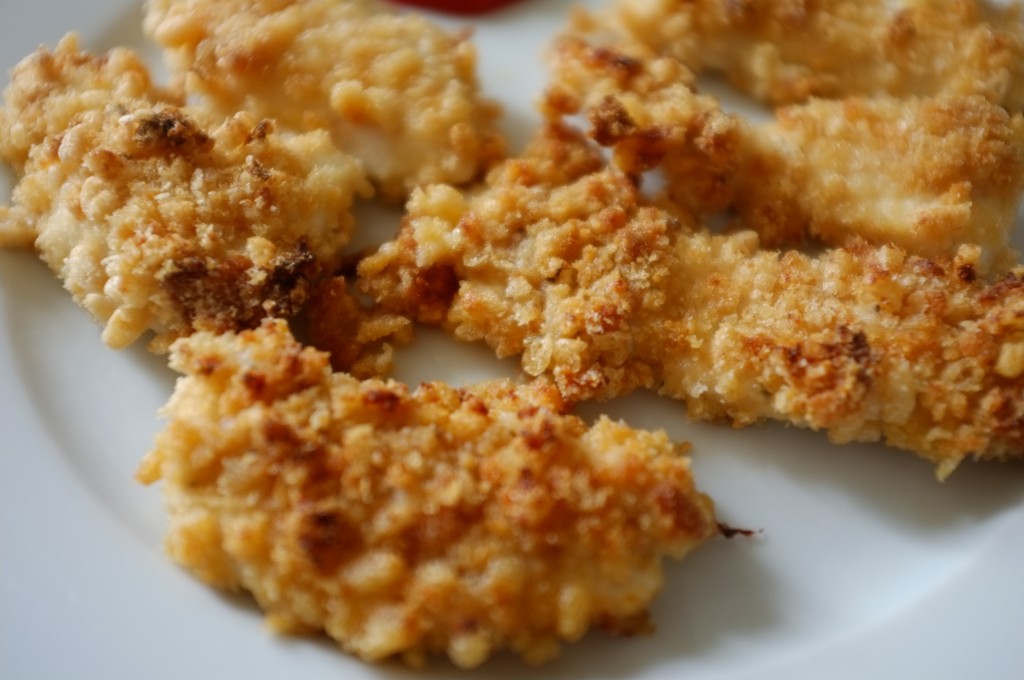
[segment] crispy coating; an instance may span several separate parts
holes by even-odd
[[[644,47],[601,35],[582,22],[576,26],[589,36],[567,35],[556,42],[552,52],[552,81],[545,98],[545,111],[552,120],[584,112],[590,123],[589,136],[613,150],[615,164],[637,178],[652,167],[663,170],[667,199],[687,211],[704,214],[733,209],[743,227],[757,230],[766,246],[799,245],[809,238],[841,246],[863,239],[879,244],[891,243],[925,257],[954,256],[963,243],[982,246],[982,270],[1006,271],[1018,258],[1010,243],[1024,182],[1024,117],[978,97],[817,99],[777,110],[774,121],[756,124],[722,112],[717,101],[694,91],[692,74],[674,58],[654,55]]]
[[[444,652],[460,667],[476,666],[498,648],[508,647],[535,663],[551,658],[562,641],[576,640],[593,624],[628,633],[644,626],[646,606],[662,585],[661,557],[679,557],[718,532],[710,501],[694,489],[686,457],[662,432],[637,431],[603,417],[591,427],[566,414],[557,392],[542,382],[520,387],[501,380],[463,389],[430,382],[412,391],[403,385],[330,372],[327,355],[294,342],[283,322],[266,321],[259,329],[220,336],[201,332],[174,344],[171,365],[184,374],[163,413],[170,419],[138,473],[143,481],[163,480],[171,518],[167,547],[173,557],[213,586],[251,591],[277,630],[299,632],[324,630],[346,650],[369,661],[400,655],[415,664],[427,653]]]
[[[804,101],[813,97],[842,98],[853,95],[936,96],[981,96],[1014,112],[1024,108],[1024,34],[1017,5],[979,0],[725,0],[617,0],[601,19],[609,26],[625,31],[658,52],[676,57],[696,71],[720,72],[742,91],[773,105]]]
[[[19,176],[9,213],[0,225],[0,242],[9,245],[32,244],[77,300],[104,325],[103,340],[114,348],[128,345],[149,329],[155,332],[152,348],[162,350],[174,339],[195,329],[224,330],[251,327],[266,315],[288,316],[297,312],[315,282],[335,269],[354,222],[349,210],[354,193],[369,190],[357,161],[336,150],[325,133],[278,134],[272,123],[240,112],[216,127],[207,125],[201,111],[177,106],[151,86],[148,73],[136,55],[123,48],[96,57],[80,51],[73,36],[66,37],[53,52],[42,49],[15,67],[0,116],[0,152]]]
[[[935,462],[944,477],[966,458],[999,459],[1024,455],[1024,269],[987,284],[978,274],[980,249],[965,245],[955,258],[911,256],[898,247],[859,243],[814,255],[761,249],[753,231],[717,236],[695,229],[648,205],[620,171],[602,167],[599,152],[564,128],[552,127],[536,140],[525,154],[492,173],[487,190],[466,199],[448,187],[432,187],[415,197],[399,237],[361,264],[364,287],[386,306],[407,309],[422,302],[429,312],[420,319],[442,324],[463,340],[483,340],[503,355],[522,354],[522,365],[530,375],[551,375],[563,395],[572,401],[615,396],[643,386],[686,401],[690,416],[744,425],[768,418],[826,431],[837,442],[880,440]],[[419,283],[439,278],[451,282],[440,289]]]
[[[475,179],[504,152],[504,144],[493,124],[499,108],[479,95],[475,71],[476,55],[467,35],[449,33],[418,15],[394,13],[375,0],[149,0],[144,28],[165,49],[172,72],[183,78],[187,89],[227,115],[241,108],[278,121],[284,127],[302,131],[326,128],[339,148],[358,157],[383,196],[400,201],[414,185],[433,182],[464,183]]]

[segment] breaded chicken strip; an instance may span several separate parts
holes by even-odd
[[[663,169],[668,200],[693,213],[711,213],[731,207],[744,227],[757,230],[766,246],[797,245],[810,238],[838,246],[863,238],[878,244],[892,243],[923,257],[954,256],[962,243],[983,246],[983,270],[1007,270],[1018,258],[1010,243],[1024,182],[1024,118],[978,97],[906,98],[878,97],[812,101],[779,109],[773,122],[757,124],[723,113],[715,99],[695,93],[690,72],[673,58],[653,56],[642,46],[565,36],[552,49],[552,83],[546,95],[546,113],[553,119],[584,112],[590,122],[590,137],[614,150],[615,164],[635,177],[652,168]]]
[[[183,77],[188,92],[201,94],[205,102],[228,115],[241,108],[278,121],[282,127],[302,131],[328,129],[339,148],[358,157],[383,196],[400,201],[413,186],[431,182],[464,183],[475,179],[504,152],[504,145],[493,124],[499,108],[479,95],[475,71],[475,52],[467,36],[448,32],[417,15],[395,13],[376,0],[149,0],[144,27],[165,49],[171,72]]]
[[[852,95],[937,96],[981,96],[1014,112],[1024,108],[1024,33],[1017,5],[983,0],[616,0],[611,9],[603,13],[602,21],[616,30],[624,30],[656,51],[678,58],[695,71],[722,72],[737,88],[773,105],[803,101],[813,97],[841,98]]]
[[[275,629],[291,632],[325,631],[349,652],[371,661],[399,655],[416,664],[428,653],[444,652],[460,667],[477,666],[496,649],[508,647],[535,663],[551,658],[561,642],[579,639],[592,624],[627,633],[644,627],[646,605],[662,587],[661,557],[679,557],[718,532],[710,500],[694,489],[686,456],[660,432],[637,431],[603,417],[591,427],[564,412],[556,391],[544,382],[521,387],[502,380],[460,390],[433,382],[412,391],[400,384],[331,373],[326,354],[296,344],[282,322],[267,321],[258,329],[235,334],[198,333],[174,345],[171,365],[184,374],[163,413],[170,419],[138,474],[145,483],[163,479],[171,519],[167,547],[174,558],[214,586],[251,591]]]
[[[278,135],[272,123],[240,112],[216,127],[206,127],[200,111],[176,106],[151,85],[146,68],[132,52],[119,48],[98,57],[81,52],[70,35],[52,52],[42,49],[15,67],[0,115],[0,154],[18,174],[12,204],[0,222],[0,244],[34,245],[42,258],[61,277],[74,299],[105,325],[103,340],[114,348],[128,345],[149,329],[156,332],[152,347],[159,352],[176,338],[195,329],[224,330],[251,327],[266,315],[287,316],[298,311],[316,280],[334,272],[354,222],[349,211],[354,193],[370,191],[356,160],[337,151],[323,131],[297,135]]]
[[[762,250],[753,231],[723,237],[693,230],[645,202],[622,172],[601,166],[600,153],[564,128],[551,127],[522,156],[492,173],[487,189],[466,198],[450,187],[434,186],[415,194],[399,236],[361,264],[364,287],[386,306],[444,326],[462,340],[482,340],[504,355],[522,354],[522,367],[531,375],[550,375],[566,399],[608,398],[645,386],[687,402],[689,416],[747,424],[771,418],[825,431],[836,442],[880,440],[933,460],[944,477],[966,458],[999,459],[1024,455],[1024,270],[987,285],[977,275],[979,248],[964,246],[956,258],[924,259],[892,246],[853,245],[817,255]]]

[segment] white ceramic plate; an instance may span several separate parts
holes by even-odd
[[[773,427],[736,431],[686,423],[682,407],[644,394],[599,407],[642,427],[666,428],[674,437],[694,442],[695,469],[702,486],[716,498],[724,521],[764,531],[753,539],[716,540],[681,563],[667,565],[668,587],[653,609],[657,633],[628,641],[593,633],[538,671],[505,654],[463,677],[611,678],[1019,678],[1024,669],[1024,483],[1023,467],[966,465],[944,484],[935,483],[930,466],[906,453],[870,446],[833,447],[817,434]],[[440,660],[418,674],[399,665],[369,666],[349,658],[321,639],[284,639],[268,633],[250,602],[212,592],[170,563],[162,553],[163,516],[159,489],[139,487],[131,475],[160,424],[154,413],[171,392],[174,378],[161,359],[136,348],[118,353],[105,348],[91,319],[73,304],[50,272],[28,253],[0,253],[0,678],[367,678],[446,677],[454,670]],[[544,82],[539,51],[569,9],[565,0],[536,0],[476,21],[484,87],[506,103],[506,130],[519,145],[535,120],[531,105]],[[66,30],[79,30],[85,46],[96,51],[121,43],[147,49],[139,28],[141,11],[134,0],[0,0],[0,68],[7,69],[42,42],[52,46]],[[513,364],[496,362],[484,347],[458,346],[436,333],[424,332],[416,346],[399,355],[399,377],[409,381],[441,378],[461,383],[514,372]],[[363,231],[384,238],[395,229],[397,214],[367,206],[362,219]],[[0,198],[7,199],[11,177],[0,172]]]

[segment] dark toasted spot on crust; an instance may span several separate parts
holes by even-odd
[[[1020,291],[1024,291],[1024,276],[1011,272],[1004,278],[994,283],[983,291],[979,297],[980,301],[984,303],[991,303],[998,302]]]
[[[794,375],[803,376],[809,366],[826,361],[834,364],[838,367],[849,362],[855,366],[858,379],[869,380],[867,371],[872,358],[871,348],[866,335],[860,331],[852,331],[846,326],[840,326],[837,333],[839,337],[836,342],[806,342],[796,346],[782,348]]]
[[[414,299],[420,302],[418,314],[421,321],[428,323],[440,322],[443,318],[451,304],[459,287],[459,280],[453,267],[445,265],[436,265],[424,269],[417,272],[414,280],[412,293]]]
[[[959,266],[957,270],[957,275],[959,279],[965,283],[970,283],[976,280],[977,276],[974,266],[970,263],[966,263]]]
[[[539,407],[533,405],[529,405],[517,411],[517,417],[521,419],[527,419],[535,415],[539,411]]]
[[[264,374],[250,371],[243,374],[242,380],[254,400],[258,400],[262,397],[267,384],[267,380]]]
[[[266,420],[263,424],[263,435],[269,443],[276,444],[286,444],[292,446],[297,446],[301,439],[292,427],[287,424],[273,418]]]
[[[132,141],[143,152],[162,151],[177,151],[190,153],[210,149],[213,143],[210,137],[206,134],[180,109],[173,107],[167,107],[154,111],[142,112],[136,115]]]
[[[871,360],[871,348],[865,333],[861,331],[852,331],[846,326],[840,327],[840,333],[844,340],[840,343],[836,345],[834,351],[841,355],[847,356],[854,360],[858,365],[865,365]]]
[[[609,94],[600,103],[589,111],[587,115],[591,128],[588,134],[599,144],[606,146],[614,145],[618,141],[637,133],[638,127],[620,101]]]
[[[315,568],[322,572],[333,571],[362,548],[363,540],[358,528],[337,512],[317,511],[303,516],[298,538],[299,546]]]
[[[615,73],[617,77],[624,79],[632,78],[642,72],[643,66],[641,62],[629,56],[604,47],[595,47],[589,51],[590,59],[595,66],[609,70]]]
[[[932,259],[926,258],[915,258],[911,261],[914,269],[924,275],[938,278],[945,276],[945,271],[939,263]],[[886,272],[878,272],[882,275],[886,275]],[[969,264],[964,266],[970,267]]]
[[[610,614],[604,614],[598,615],[595,625],[608,634],[620,637],[629,637],[653,632],[654,626],[650,619],[649,611],[642,611],[629,616],[614,616]]]
[[[299,242],[294,250],[286,252],[275,259],[268,280],[267,290],[263,293],[265,298],[274,304],[272,311],[274,315],[287,317],[297,313],[309,295],[310,282],[320,277],[321,268],[314,255],[305,242]]]
[[[465,400],[465,405],[468,410],[479,415],[484,416],[489,415],[489,408],[483,401],[478,398],[470,396]]]
[[[253,157],[249,157],[247,160],[246,165],[249,171],[257,178],[264,181],[270,179],[271,174],[259,160]],[[260,196],[265,199],[269,198],[269,194],[263,193],[262,190]]]
[[[258,270],[248,258],[236,256],[213,262],[197,255],[188,255],[175,262],[173,268],[158,278],[182,315],[193,327],[221,331],[251,329],[267,316],[290,317],[298,313],[308,297],[312,282],[319,278],[320,266],[305,243],[300,243],[292,250],[277,257],[261,277],[253,277]]]
[[[396,410],[402,404],[402,396],[394,391],[385,389],[370,389],[363,393],[362,400],[364,404],[389,412]]]
[[[211,375],[221,366],[222,362],[217,356],[204,356],[196,360],[195,365],[197,374],[203,376],[207,376]]]
[[[472,633],[477,631],[480,627],[479,622],[474,619],[469,618],[461,621],[457,627],[457,631],[465,633]]]
[[[189,323],[208,318],[218,319],[222,324],[222,331],[242,326],[238,319],[239,315],[240,292],[234,284],[242,280],[249,261],[240,257],[227,258],[212,265],[208,264],[205,258],[195,255],[189,255],[176,261],[172,270],[162,275],[161,282],[185,318]]]
[[[527,423],[520,432],[523,441],[530,450],[539,451],[550,445],[554,444],[557,438],[556,431],[551,419],[547,413],[543,413],[539,416],[538,421]]]
[[[250,143],[254,141],[259,141],[264,139],[274,131],[274,124],[272,120],[268,119],[262,119],[254,126],[247,136],[246,143]]]

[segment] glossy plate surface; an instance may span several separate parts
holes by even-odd
[[[934,481],[931,466],[905,453],[873,446],[832,447],[821,435],[776,426],[737,431],[687,422],[680,404],[635,394],[614,403],[581,409],[586,416],[605,410],[639,427],[666,428],[673,437],[693,441],[697,481],[716,499],[724,522],[761,531],[755,538],[715,541],[683,562],[667,565],[667,589],[653,606],[656,634],[626,641],[594,633],[539,671],[503,654],[465,678],[836,678],[1019,678],[1024,664],[1024,504],[1024,466],[965,465],[944,485]],[[372,667],[348,657],[323,640],[278,638],[265,630],[257,610],[245,599],[223,596],[201,585],[168,561],[162,551],[163,518],[159,488],[141,488],[131,476],[159,426],[156,411],[169,395],[175,379],[162,360],[139,347],[117,353],[104,347],[92,319],[74,305],[50,272],[29,253],[0,251],[0,678],[222,677],[331,679],[449,677],[454,669],[440,661],[417,673],[396,664]],[[518,146],[536,121],[532,106],[544,83],[541,48],[562,22],[571,3],[564,0],[531,0],[487,16],[448,22],[475,27],[485,90],[506,105],[505,130]],[[159,56],[140,34],[141,8],[132,0],[1,0],[0,5],[0,68],[7,70],[40,44],[53,45],[66,31],[76,30],[91,51],[122,44],[141,48],[158,65]],[[514,365],[495,361],[486,348],[458,345],[435,332],[424,331],[415,346],[399,354],[398,377],[408,381],[444,379],[462,384],[495,375],[514,375]],[[396,229],[398,213],[366,205],[360,212],[365,238],[385,238]],[[0,198],[9,198],[11,176],[0,170]]]

